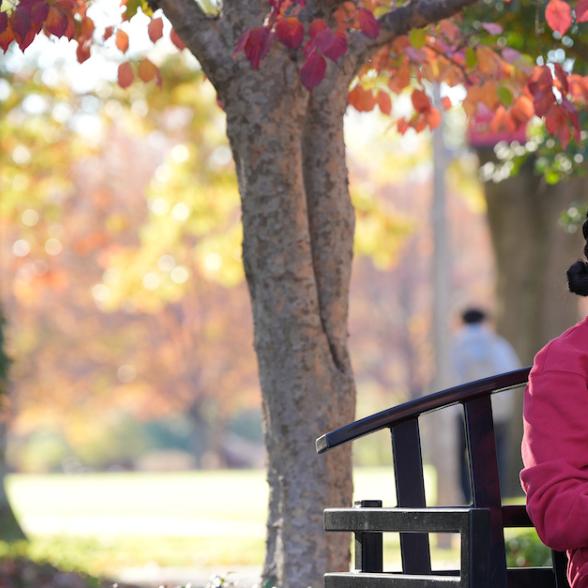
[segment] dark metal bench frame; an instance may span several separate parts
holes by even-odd
[[[526,368],[454,387],[413,400],[361,419],[321,436],[316,442],[317,453],[323,453],[337,446],[386,428],[391,430],[397,501],[398,508],[383,508],[380,501],[362,501],[351,509],[325,509],[325,530],[330,531],[351,531],[355,533],[355,572],[325,574],[325,588],[434,588],[448,586],[464,588],[569,588],[566,578],[566,557],[564,553],[552,552],[553,568],[507,568],[503,529],[511,527],[533,527],[524,506],[503,506],[501,501],[491,400],[491,395],[525,385],[530,369]],[[471,506],[432,508],[426,507],[422,454],[418,419],[421,415],[457,404],[463,405],[472,501]],[[429,536],[430,532],[459,532],[461,539],[461,565],[459,571],[431,571]],[[400,532],[402,572],[383,572],[382,532]]]

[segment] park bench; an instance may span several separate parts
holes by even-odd
[[[527,380],[530,369],[526,368],[454,387],[413,400],[361,419],[321,436],[316,442],[318,454],[376,431],[390,429],[396,488],[397,508],[382,508],[382,501],[368,500],[357,502],[353,508],[327,508],[324,514],[325,530],[331,532],[353,532],[355,537],[355,571],[325,574],[326,588],[470,588],[569,588],[566,578],[566,553],[552,552],[553,567],[508,568],[506,562],[504,528],[533,527],[524,505],[502,505],[491,402],[491,395],[523,386]],[[427,508],[419,426],[419,416],[457,404],[463,406],[472,503],[466,506]],[[428,533],[460,533],[460,570],[432,570]],[[385,572],[383,568],[383,532],[400,532],[402,572]]]

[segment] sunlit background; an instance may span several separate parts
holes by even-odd
[[[37,559],[137,583],[195,581],[234,569],[254,577],[262,563],[266,498],[259,390],[252,341],[251,313],[240,258],[240,209],[234,169],[224,130],[224,116],[209,82],[193,83],[199,75],[195,60],[160,48],[153,58],[163,70],[163,85],[137,83],[125,92],[114,84],[116,67],[98,56],[79,66],[67,43],[38,40],[26,57],[12,50],[0,64],[0,243],[1,305],[7,321],[7,352],[13,360],[10,375],[9,491],[15,510],[32,543],[20,549]],[[435,293],[431,286],[433,251],[431,216],[432,188],[432,147],[430,134],[398,136],[386,116],[349,112],[346,127],[352,194],[358,220],[351,302],[350,345],[358,387],[358,417],[430,391],[433,376],[432,317]],[[467,147],[463,116],[458,109],[446,113],[445,130],[447,210],[451,289],[450,321],[456,325],[459,310],[471,303],[493,310],[495,274],[477,158]],[[392,488],[388,444],[379,437],[363,440],[355,446],[356,494],[371,498],[375,486]],[[435,470],[427,467],[427,483],[434,496]],[[97,21],[105,3],[92,6]],[[401,98],[395,106],[400,113],[405,107]]]

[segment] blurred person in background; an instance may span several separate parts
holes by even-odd
[[[508,341],[494,332],[488,324],[488,317],[485,311],[476,307],[471,307],[464,310],[461,315],[461,326],[454,338],[451,351],[453,378],[455,385],[470,382],[494,375],[514,370],[520,367],[520,362],[513,348]],[[507,465],[508,437],[509,425],[514,405],[513,395],[503,393],[493,397],[492,402],[497,455],[500,479],[504,480]],[[468,468],[465,451],[465,428],[463,414],[460,413],[457,426],[458,442],[458,459],[460,466],[460,483],[465,502],[471,502]]]

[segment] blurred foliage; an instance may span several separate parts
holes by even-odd
[[[533,530],[516,535],[506,540],[507,565],[514,567],[552,566],[551,552],[539,539],[536,532]]]
[[[556,184],[563,179],[572,175],[583,175],[587,172],[585,162],[588,155],[588,131],[581,131],[582,142],[578,144],[572,140],[565,150],[552,137],[548,136],[544,127],[541,123],[537,122],[528,127],[528,139],[526,143],[522,144],[517,141],[510,142],[502,141],[497,144],[494,149],[497,161],[487,163],[482,167],[481,174],[483,180],[498,182],[511,176],[518,174],[523,166],[529,164],[533,165],[536,173],[543,176],[547,184]],[[581,124],[584,129],[588,123],[588,113],[582,112],[581,117]]]
[[[580,230],[587,217],[588,207],[586,204],[577,202],[576,204],[563,211],[560,218],[560,223],[570,232],[575,232]]]
[[[545,4],[534,0],[484,0],[465,12],[466,22],[473,36],[472,42],[490,46],[496,45],[496,37],[483,28],[482,23],[499,19],[504,30],[498,39],[498,46],[513,48],[523,54],[538,56],[536,62],[540,66],[546,63],[560,64],[566,71],[581,75],[588,75],[588,27],[576,24],[563,36],[551,30],[544,20]],[[565,149],[547,133],[543,122],[536,119],[528,127],[528,139],[526,144],[501,142],[496,147],[497,164],[486,168],[482,176],[484,180],[497,182],[517,173],[527,161],[531,161],[537,174],[543,176],[548,183],[555,184],[570,175],[585,174],[585,162],[588,155],[588,132],[582,131],[579,143],[572,139]],[[588,113],[580,110],[580,128],[587,129]]]

